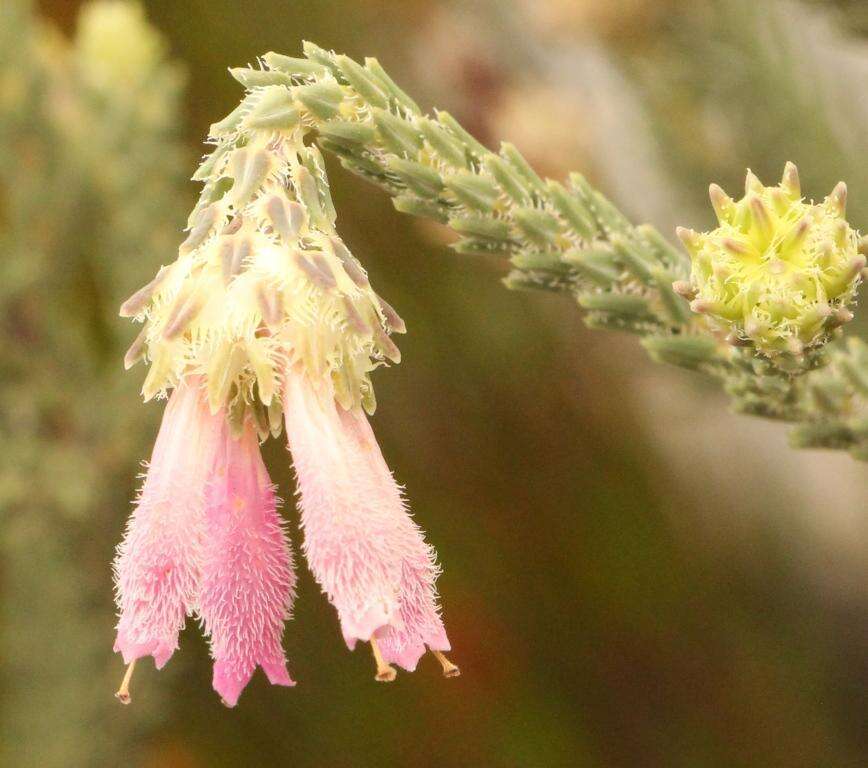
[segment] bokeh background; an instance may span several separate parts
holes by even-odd
[[[339,0],[152,0],[141,6],[0,0],[0,765],[45,768],[251,766],[570,766],[598,768],[845,768],[868,765],[868,472],[847,457],[789,450],[783,427],[728,414],[724,397],[699,376],[652,365],[629,338],[586,330],[569,298],[503,290],[504,264],[455,255],[441,230],[397,214],[386,197],[330,164],[341,233],[409,325],[402,366],[378,372],[375,430],[445,568],[439,584],[461,678],[445,681],[431,658],[390,686],[376,684],[367,652],[347,653],[333,613],[306,570],[285,640],[296,689],[270,688],[258,675],[235,710],[225,710],[211,690],[207,647],[193,621],[169,666],[139,665],[128,709],[112,698],[124,667],[112,651],[114,613],[110,565],[163,405],[140,403],[141,367],[124,374],[120,358],[137,330],[115,316],[119,303],[173,256],[197,188],[189,181],[209,124],[233,109],[242,91],[225,71],[271,49],[298,56],[304,38],[358,57],[373,54],[425,108],[447,108],[486,144],[511,139],[545,175],[581,170],[631,215],[670,233],[675,223],[704,228],[711,220],[704,190],[711,179],[736,192],[748,165],[767,181],[794,159],[808,196],[823,197],[841,177],[851,186],[851,223],[868,227],[868,9],[862,0],[517,0],[506,2]],[[281,444],[265,448],[297,547],[299,540],[288,457]]]

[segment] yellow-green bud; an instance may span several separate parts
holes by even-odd
[[[853,317],[847,308],[854,300],[866,259],[858,249],[859,237],[845,220],[846,186],[841,182],[821,204],[803,201],[796,166],[788,162],[779,186],[766,187],[748,170],[744,198],[735,202],[718,186],[712,183],[709,194],[720,226],[707,234],[679,228],[678,233],[692,260],[691,284],[678,283],[674,290],[692,299],[691,309],[712,319],[736,343],[749,344],[769,358],[800,358],[805,350],[824,344],[836,328]]]

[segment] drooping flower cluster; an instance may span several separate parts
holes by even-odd
[[[820,205],[803,201],[797,169],[789,162],[779,186],[765,187],[754,174],[748,172],[744,198],[734,202],[718,185],[711,185],[710,194],[720,227],[703,235],[683,228],[678,232],[692,259],[691,284],[676,284],[676,289],[693,300],[690,308],[713,319],[718,325],[732,332],[734,343],[748,343],[765,356],[779,360],[800,358],[804,352],[827,341],[833,331],[853,318],[848,307],[854,302],[866,258],[858,250],[859,237],[844,218],[847,190],[842,182]]]
[[[277,511],[278,502],[259,452],[258,442],[285,429],[298,480],[305,553],[315,576],[337,610],[344,638],[351,649],[359,640],[371,643],[381,681],[395,678],[393,663],[412,671],[427,647],[439,660],[447,677],[459,671],[442,653],[450,649],[438,608],[435,555],[407,510],[404,499],[381,454],[366,416],[376,406],[369,372],[400,354],[388,334],[405,331],[401,318],[372,289],[365,272],[338,236],[324,169],[317,149],[304,146],[304,126],[285,112],[288,86],[254,87],[244,112],[211,128],[215,149],[195,174],[205,185],[177,259],[122,305],[121,314],[144,322],[144,328],[125,358],[127,368],[144,357],[151,365],[142,390],[146,399],[172,391],[144,484],[115,563],[119,618],[116,648],[130,665],[118,697],[129,700],[129,679],[135,659],[152,654],[159,668],[172,656],[186,617],[197,614],[209,636],[214,660],[214,688],[232,706],[259,665],[273,683],[292,686],[280,641],[295,591],[292,557]]]

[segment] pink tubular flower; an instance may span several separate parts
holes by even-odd
[[[288,440],[298,479],[305,553],[314,575],[338,613],[344,639],[351,650],[359,640],[370,642],[378,665],[377,679],[393,680],[395,673],[388,663],[393,662],[412,672],[428,646],[436,655],[448,676],[459,672],[441,653],[451,649],[439,613],[435,583],[438,573],[434,553],[410,515],[400,491],[385,462],[366,417],[359,406],[346,411],[338,406],[327,384],[316,389],[305,373],[291,368],[286,371],[284,410]]]
[[[114,563],[117,602],[120,613],[114,650],[121,653],[128,664],[143,656],[152,655],[158,669],[164,665],[178,646],[178,635],[185,623],[185,617],[195,611],[200,577],[200,566],[205,527],[204,511],[206,488],[221,440],[226,428],[223,413],[212,415],[206,404],[198,377],[188,377],[174,391],[167,405],[143,486]]]
[[[447,677],[459,671],[442,653],[450,648],[438,607],[436,561],[385,462],[366,417],[376,406],[371,373],[401,355],[391,335],[407,332],[403,319],[374,289],[366,271],[337,233],[323,157],[309,138],[311,124],[298,108],[298,90],[319,81],[305,65],[293,76],[265,73],[251,78],[242,108],[211,127],[213,150],[194,175],[206,186],[192,213],[176,259],[122,304],[120,314],[144,325],[123,360],[127,369],[141,360],[150,365],[141,390],[145,401],[172,391],[144,485],[114,564],[119,617],[115,647],[129,664],[117,697],[128,703],[130,679],[137,658],[153,654],[158,669],[172,656],[187,616],[197,614],[209,638],[214,665],[212,685],[228,706],[233,706],[259,666],[273,684],[292,686],[281,641],[296,589],[292,555],[277,510],[278,502],[256,442],[286,433],[297,472],[305,553],[315,577],[337,611],[345,643],[369,642],[376,661],[378,681],[395,679],[395,664],[412,671],[427,649],[438,659]],[[336,86],[342,113],[355,114],[351,92]]]
[[[287,671],[285,655],[281,643],[284,621],[288,618],[294,596],[295,579],[290,549],[277,510],[277,499],[261,456],[254,426],[248,421],[240,438],[224,440],[207,497],[207,531],[202,563],[202,581],[199,602],[199,613],[210,636],[214,663],[213,686],[228,706],[233,706],[259,664],[272,684],[289,686],[294,685]]]
[[[210,636],[214,665],[214,687],[227,705],[233,706],[259,664],[273,684],[292,685],[281,643],[284,623],[295,595],[291,553],[276,510],[278,502],[261,457],[254,427],[248,419],[239,438],[232,436],[224,411],[212,415],[200,377],[188,376],[174,389],[165,412],[143,487],[115,561],[116,594],[120,611],[115,648],[129,665],[117,698],[129,702],[129,682],[136,659],[151,654],[160,669],[178,646],[178,635],[188,615],[198,612]]]

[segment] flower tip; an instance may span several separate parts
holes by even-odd
[[[401,649],[396,649],[390,645],[385,646],[381,648],[384,660],[390,664],[395,664],[410,673],[415,672],[419,661],[426,651],[425,645],[421,643],[413,643],[407,645]]]
[[[267,678],[272,685],[278,685],[288,687],[294,687],[297,683],[290,677],[285,662],[276,662],[274,663],[262,663],[260,664]]]
[[[722,188],[716,182],[709,185],[709,197],[718,220],[721,224],[725,222],[730,221],[734,212],[734,205],[733,201]]]
[[[700,249],[702,244],[700,235],[694,230],[679,226],[676,229],[676,235],[690,254],[695,255]]]
[[[118,311],[120,317],[127,318],[136,317],[144,312],[146,307],[168,273],[164,268],[161,268],[156,277],[146,285],[139,289],[123,302]]]
[[[745,187],[745,193],[746,195],[752,192],[762,193],[764,186],[758,176],[748,169],[746,174]]]
[[[163,646],[156,648],[152,655],[154,659],[155,667],[158,670],[162,669],[172,656],[174,649]]]
[[[218,661],[214,665],[212,687],[221,696],[221,703],[228,708],[235,707],[242,692],[249,682],[254,670],[246,673],[240,673],[235,669]]]
[[[389,624],[397,608],[377,602],[362,612],[354,614],[350,611],[339,612],[339,617],[342,635],[347,646],[350,651],[354,650],[357,641],[367,642],[372,639],[376,630]]]
[[[780,186],[784,191],[793,201],[801,198],[801,184],[798,170],[796,165],[791,162],[787,162],[783,173]]]
[[[691,300],[695,298],[697,292],[696,290],[689,281],[677,280],[672,283],[672,288],[675,293],[684,298]]]
[[[130,639],[119,631],[113,647],[113,652],[120,653],[125,664],[132,665],[141,657],[153,656],[156,669],[161,669],[170,659],[177,647],[170,642],[155,639],[145,642],[136,642]]]
[[[248,672],[241,671],[234,665],[216,660],[214,666],[212,686],[219,695],[224,706],[232,708],[236,705],[241,694],[252,678],[255,667]],[[271,684],[287,687],[294,687],[297,683],[289,676],[285,661],[263,662],[259,664]]]
[[[838,183],[829,196],[828,200],[831,208],[837,216],[842,217],[846,214],[847,197],[848,191],[846,183],[842,181]]]

